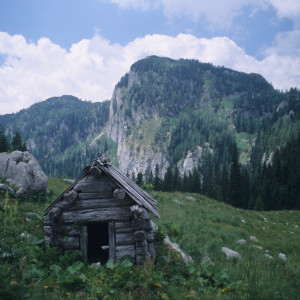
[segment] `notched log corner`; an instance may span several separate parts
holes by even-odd
[[[74,190],[70,190],[70,191],[64,194],[64,199],[68,204],[72,204],[77,200],[78,196],[78,192]]]
[[[91,175],[95,177],[96,178],[100,177],[102,174],[102,172],[100,168],[96,166],[93,166],[91,169]]]
[[[53,207],[50,211],[48,215],[50,221],[53,221],[58,220],[62,213],[62,211],[60,207]]]
[[[122,189],[115,189],[113,193],[114,198],[121,200],[123,200],[125,198],[126,194],[124,190]]]

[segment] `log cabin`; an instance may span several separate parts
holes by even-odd
[[[108,158],[100,155],[93,163],[85,168],[79,178],[50,205],[44,212],[45,219],[44,221],[45,245],[58,248],[62,253],[74,250],[81,250],[83,260],[91,263],[96,262],[104,264],[110,259],[115,263],[125,256],[129,256],[133,263],[141,264],[155,255],[154,244],[154,234],[149,214],[150,213],[155,217],[160,218],[156,208],[156,201],[147,193],[113,166]]]

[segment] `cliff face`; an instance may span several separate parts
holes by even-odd
[[[156,106],[146,108],[145,105],[139,105],[133,100],[129,100],[128,96],[133,85],[139,85],[140,83],[138,76],[133,70],[128,73],[128,84],[122,87],[118,86],[115,89],[111,100],[109,121],[107,129],[107,134],[114,142],[118,143],[117,154],[117,159],[119,163],[119,167],[122,172],[132,175],[132,173],[136,174],[140,172],[144,174],[151,171],[153,174],[157,163],[160,168],[163,175],[170,164],[165,154],[159,145],[154,145],[154,138],[157,130],[161,122],[157,108]]]

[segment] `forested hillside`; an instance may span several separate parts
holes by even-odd
[[[96,147],[88,147],[92,142],[94,137],[99,135],[99,134],[108,120],[109,114],[109,101],[101,103],[93,103],[81,100],[72,96],[64,96],[60,97],[54,97],[42,102],[36,104],[15,114],[11,114],[0,116],[0,123],[5,129],[5,133],[10,140],[16,131],[20,132],[22,136],[26,141],[26,145],[29,151],[37,158],[43,169],[49,175],[58,176],[65,175],[73,177],[80,172],[82,168],[92,160],[101,151],[105,152],[109,145],[103,141],[99,150],[99,141],[92,144]]]
[[[10,140],[15,132],[19,131],[26,142],[27,148],[36,156],[46,173],[50,175],[76,177],[82,168],[102,152],[108,154],[122,171],[142,184],[147,183],[153,184],[155,189],[170,191],[177,190],[199,192],[241,208],[272,209],[300,208],[299,140],[300,124],[300,91],[295,88],[285,92],[276,90],[259,74],[247,74],[197,61],[184,59],[176,60],[151,56],[133,64],[129,72],[122,77],[116,86],[111,100],[103,103],[94,103],[83,101],[71,96],[56,97],[37,104],[16,114],[0,116],[0,122]]]

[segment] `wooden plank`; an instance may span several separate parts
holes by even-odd
[[[92,222],[106,221],[115,220],[129,220],[129,208],[127,207],[114,207],[110,208],[105,208],[100,210],[90,209],[85,210],[67,211],[63,212],[60,221],[67,224],[68,223]]]
[[[130,221],[127,221],[123,222],[115,222],[115,228],[116,230],[124,228],[132,227],[132,225]]]
[[[100,183],[87,183],[82,182],[76,184],[78,185],[74,186],[74,190],[78,191],[79,192],[95,192],[93,193],[100,192],[107,192],[112,191],[112,187],[108,184],[104,184],[99,182]]]
[[[80,226],[78,225],[74,225],[76,226],[64,226],[63,229],[63,233],[64,235],[73,236],[80,235]]]
[[[88,236],[87,227],[86,225],[82,225],[80,229],[80,249],[82,253],[83,259],[85,261],[89,260],[88,259],[88,245],[87,240],[88,242]]]
[[[62,245],[64,250],[77,249],[81,248],[80,247],[79,236],[67,236],[69,237],[64,237],[62,240]]]
[[[86,199],[106,199],[113,198],[113,191],[108,191],[110,192],[96,193],[79,193],[79,197],[78,195],[79,200]]]
[[[128,206],[128,207],[135,203],[134,202],[134,201],[128,198],[121,200],[113,198],[110,198],[106,199],[89,199],[85,200],[85,199],[78,200],[72,205],[67,208],[64,209],[64,211],[68,211],[84,209],[99,208],[121,207]]]
[[[109,259],[112,259],[110,260],[115,261],[115,248],[116,244],[115,237],[115,224],[113,220],[111,223],[110,221],[108,225],[109,237]]]
[[[133,227],[131,226],[129,227],[127,227],[116,229],[115,230],[116,233],[133,233]]]
[[[74,190],[84,192],[103,192],[112,191],[117,188],[117,186],[114,181],[108,180],[101,180],[101,175],[98,179],[93,176],[87,176],[78,181],[77,183],[74,187]]]
[[[116,261],[120,260],[123,256],[127,256],[128,255],[133,259],[135,259],[135,245],[126,245],[124,246],[116,246],[116,251],[115,258],[116,256]]]
[[[127,233],[116,233],[116,244],[117,246],[122,245],[127,245],[134,244],[134,238],[133,233],[129,233],[131,232]]]
[[[132,222],[115,222],[115,232],[118,233],[124,233],[133,232],[133,227],[131,223]]]

